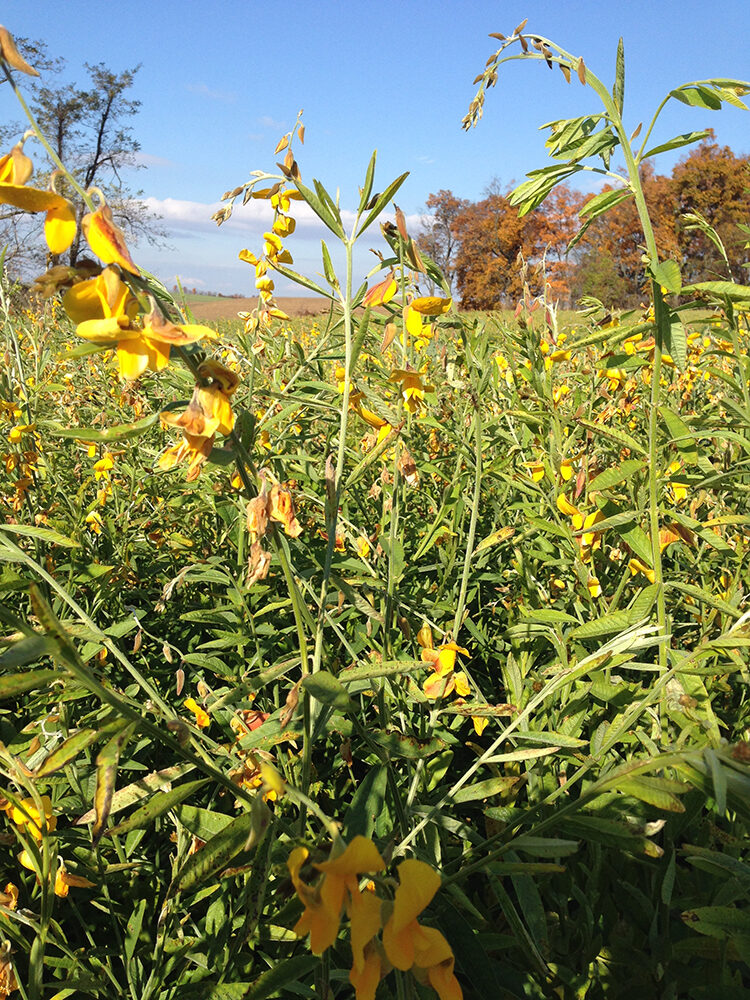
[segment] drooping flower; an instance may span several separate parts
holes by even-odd
[[[184,707],[193,713],[195,717],[195,725],[201,729],[206,728],[210,725],[210,718],[207,712],[198,704],[194,698],[190,697],[184,701]]]
[[[23,798],[17,805],[10,803],[5,807],[11,821],[20,829],[25,830],[36,842],[42,842],[43,832],[50,833],[55,832],[57,820],[53,814],[50,796],[45,795],[40,797],[41,813],[32,797]]]
[[[45,238],[51,252],[56,255],[65,252],[72,244],[77,228],[74,208],[70,202],[53,190],[43,190],[26,185],[33,171],[32,161],[23,153],[23,139],[7,154],[0,158],[0,204],[8,204],[30,213],[46,212]]]
[[[423,379],[424,371],[396,369],[390,374],[390,381],[397,382],[401,384],[401,393],[406,409],[411,413],[417,412],[422,404],[425,394],[435,392],[434,386],[424,384]]]
[[[364,873],[373,873],[385,869],[385,863],[372,841],[363,836],[356,836],[344,851],[336,857],[314,867],[323,874],[323,879],[314,887],[307,884],[300,878],[300,871],[309,854],[305,847],[294,848],[287,861],[287,865],[295,890],[305,909],[293,930],[300,938],[310,933],[310,946],[313,954],[320,955],[335,942],[338,933],[341,916],[346,899],[351,907],[352,897],[359,897],[358,876]],[[354,906],[363,905],[357,916],[358,948],[364,928],[372,922],[371,904],[362,904],[358,898]]]
[[[452,298],[443,298],[435,296],[427,296],[414,299],[410,304],[410,308],[422,315],[431,316],[436,316],[444,314],[448,312],[452,305]]]
[[[147,370],[160,371],[168,365],[171,347],[184,346],[215,335],[210,328],[195,324],[176,325],[164,319],[155,311],[145,316],[141,327],[134,324],[135,310],[132,297],[113,269],[107,268],[97,278],[74,286],[65,296],[64,306],[72,317],[85,316],[78,324],[76,330],[77,335],[94,343],[116,347],[120,376],[125,379],[136,379]]]
[[[407,859],[398,866],[399,885],[395,894],[392,914],[383,930],[383,945],[387,958],[396,969],[406,971],[415,967],[426,972],[429,983],[436,991],[441,1000],[461,1000],[462,991],[453,973],[454,956],[449,944],[438,929],[421,926],[417,918],[433,899],[440,885],[440,875],[429,865],[416,859]]]
[[[365,307],[373,307],[387,304],[395,295],[398,289],[398,283],[392,271],[386,278],[370,288],[364,296],[363,303]]]
[[[116,264],[124,270],[136,275],[140,273],[133,261],[126,244],[124,234],[114,221],[111,208],[104,202],[96,211],[84,215],[81,224],[82,231],[93,253],[106,264]]]

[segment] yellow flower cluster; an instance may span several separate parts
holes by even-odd
[[[310,935],[310,949],[317,956],[333,945],[338,935],[343,911],[349,916],[353,962],[349,977],[358,1000],[373,1000],[381,979],[393,968],[411,972],[419,982],[431,985],[441,1000],[462,1000],[461,988],[454,974],[454,954],[440,930],[420,924],[417,919],[432,900],[441,884],[440,876],[429,864],[410,858],[397,865],[399,882],[392,900],[383,900],[369,885],[363,892],[359,886],[359,876],[384,871],[386,864],[371,839],[357,835],[346,848],[326,861],[311,866],[323,876],[314,886],[302,879],[301,871],[310,855],[306,847],[297,847],[290,854],[287,865],[295,890],[305,909],[293,930],[299,937]]]

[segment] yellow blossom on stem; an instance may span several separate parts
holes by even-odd
[[[108,479],[110,472],[114,466],[114,458],[110,452],[106,452],[94,465],[95,480]]]
[[[11,803],[4,807],[11,821],[18,827],[29,833],[35,841],[41,842],[43,832],[50,833],[55,832],[57,820],[53,814],[50,796],[45,795],[40,797],[41,813],[32,797],[23,798],[17,805]]]
[[[313,866],[323,874],[323,879],[315,886],[308,885],[300,876],[300,871],[310,854],[305,847],[294,848],[287,861],[287,866],[298,897],[304,906],[304,912],[293,929],[299,938],[310,934],[310,947],[313,954],[320,955],[335,942],[346,897],[351,908],[352,898],[356,897],[355,910],[361,902],[359,898],[358,878],[360,874],[380,871],[385,868],[385,863],[371,840],[357,835],[342,853],[326,862]],[[361,931],[371,922],[372,916],[370,904],[364,904],[357,915],[358,944],[361,937]]]
[[[412,370],[396,369],[390,374],[390,381],[401,383],[401,393],[406,409],[411,413],[417,412],[422,404],[425,394],[434,392],[434,386],[424,384],[422,377],[424,373]]]
[[[183,703],[186,708],[194,714],[196,726],[202,729],[208,727],[210,723],[210,718],[207,712],[196,702],[194,698],[189,697]]]
[[[105,202],[98,210],[84,215],[81,224],[82,231],[93,253],[106,264],[116,264],[121,268],[135,275],[140,273],[133,261],[126,244],[124,234],[120,228],[115,224],[110,207]]]
[[[63,254],[72,244],[77,228],[74,208],[71,203],[53,190],[42,190],[25,185],[33,170],[31,160],[23,154],[23,141],[16,145],[10,153],[0,158],[0,204],[8,204],[30,213],[46,212],[45,238],[52,254]]]
[[[441,1000],[461,1000],[462,992],[453,972],[455,960],[450,946],[440,931],[420,925],[417,918],[432,900],[440,885],[441,880],[439,874],[427,864],[415,859],[407,859],[398,866],[399,885],[395,894],[392,914],[383,931],[383,945],[387,958],[395,968],[404,971],[411,969],[422,970]]]

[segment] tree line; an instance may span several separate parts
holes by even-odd
[[[545,281],[548,295],[565,307],[573,306],[587,295],[601,300],[606,307],[631,306],[643,299],[643,237],[633,199],[624,200],[592,222],[577,243],[574,239],[581,228],[578,211],[593,197],[559,184],[538,209],[521,218],[498,183],[493,181],[481,201],[471,202],[443,189],[428,197],[428,215],[418,244],[440,266],[464,309],[497,309],[513,304],[523,295],[523,281],[532,282],[531,293],[539,294]],[[656,173],[648,161],[642,167],[643,185],[660,253],[679,263],[684,283],[727,278],[747,282],[750,257],[750,156],[735,154],[730,147],[717,144],[712,135],[676,164],[669,176]],[[520,260],[534,266],[521,271]]]

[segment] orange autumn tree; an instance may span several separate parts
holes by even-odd
[[[711,136],[676,165],[672,173],[671,184],[679,216],[677,230],[685,282],[729,278],[747,284],[747,269],[742,266],[748,261],[747,236],[739,228],[738,223],[747,224],[750,220],[750,155],[736,155],[730,148],[713,142]],[[693,227],[685,217],[698,212],[716,231],[724,246],[729,263],[724,260],[720,250],[700,228]]]
[[[565,302],[569,299],[567,246],[577,229],[577,214],[582,198],[562,184],[540,209],[521,218],[495,183],[484,199],[465,208],[454,220],[454,231],[458,241],[455,268],[456,283],[463,307],[473,309],[493,309],[512,304],[523,294],[523,281],[518,263],[519,254],[531,265],[546,261],[546,274],[553,296]],[[536,280],[540,287],[531,288],[533,295],[542,292],[541,279],[537,273]]]
[[[574,282],[575,292],[593,294],[609,306],[636,304],[642,292],[644,237],[634,200],[628,198],[594,221],[587,231],[580,245],[581,250]],[[663,175],[657,175],[649,162],[644,162],[640,170],[644,194],[652,222],[656,243],[662,257],[680,259],[676,225],[677,203],[671,179]],[[587,278],[594,268],[599,280],[587,285]],[[622,301],[613,300],[610,293],[613,288]],[[601,192],[613,190],[612,185],[606,185]],[[584,204],[595,196],[590,195],[584,199]]]

